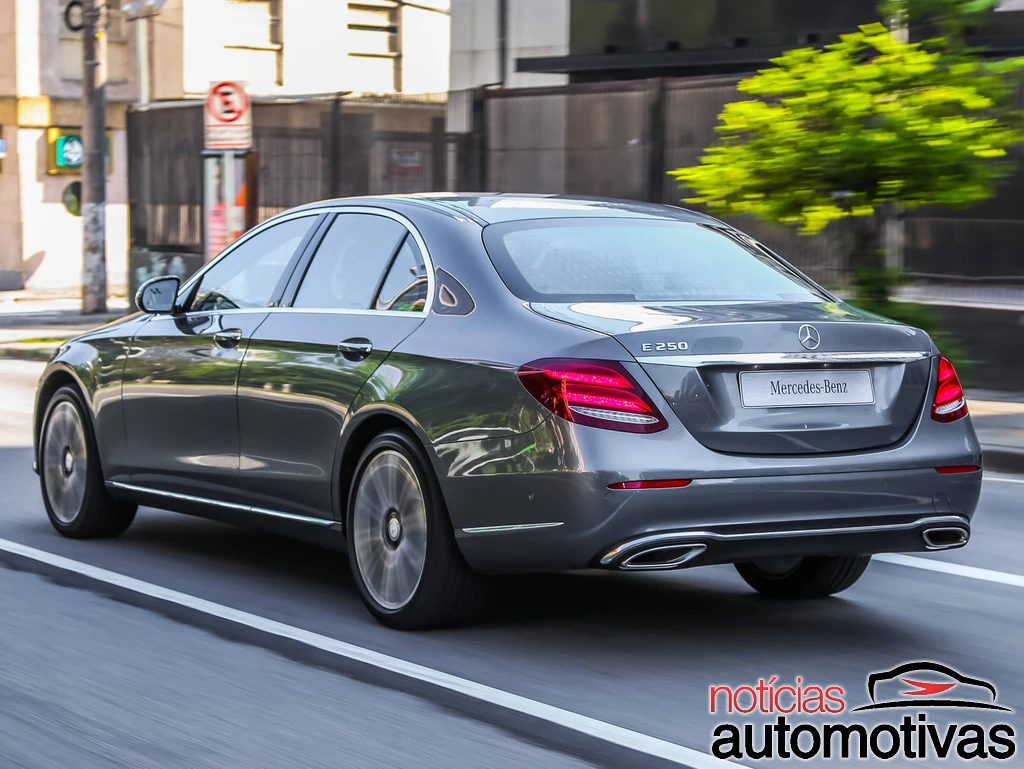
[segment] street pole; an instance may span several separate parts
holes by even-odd
[[[149,19],[145,15],[136,20],[136,56],[138,64],[138,79],[139,107],[147,108],[151,99],[151,80],[149,62],[149,54],[148,29]]]
[[[106,313],[107,282],[105,256],[106,116],[107,50],[105,0],[83,0],[83,131],[82,136],[84,148],[82,195],[83,241],[82,314]]]
[[[893,270],[902,270],[904,266],[904,257],[906,238],[905,210],[899,201],[894,201],[890,206],[886,206],[882,237],[886,268]],[[895,17],[890,20],[890,29],[895,40],[906,45],[910,41],[909,18],[905,5],[902,11]]]

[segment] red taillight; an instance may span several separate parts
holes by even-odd
[[[952,422],[969,414],[963,388],[958,378],[952,363],[946,358],[940,355],[938,361],[938,382],[935,396],[932,406],[932,419],[941,422]]]
[[[620,490],[655,489],[678,488],[687,487],[692,481],[689,479],[663,479],[661,480],[631,481],[613,483],[608,486],[609,489]]]
[[[980,466],[976,465],[957,465],[955,466],[943,466],[934,468],[941,474],[952,474],[977,472],[981,470]]]
[[[666,429],[667,422],[637,383],[619,363],[611,361],[567,360],[543,359],[524,365],[517,372],[521,382],[534,398],[546,408],[558,416],[575,423],[615,430],[640,433],[651,433]]]

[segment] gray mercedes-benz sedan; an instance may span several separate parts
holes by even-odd
[[[58,533],[79,538],[119,535],[129,527],[140,504],[270,529],[348,550],[352,573],[367,607],[383,624],[418,629],[464,621],[485,601],[486,574],[577,569],[661,570],[733,562],[747,583],[768,596],[807,598],[839,593],[861,577],[873,553],[951,549],[967,543],[981,487],[981,451],[954,368],[923,331],[859,310],[817,285],[761,244],[719,220],[678,208],[615,200],[492,194],[337,199],[290,210],[254,228],[182,285],[171,275],[146,282],[136,297],[142,311],[62,344],[43,372],[35,405],[35,458],[47,514]]]

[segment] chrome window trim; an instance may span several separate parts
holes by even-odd
[[[197,503],[217,507],[272,517],[321,526],[330,526],[336,524],[335,520],[317,518],[252,506],[232,503],[191,495],[154,489],[121,482],[107,481],[106,486],[161,497]]]
[[[353,314],[378,316],[385,315],[400,317],[426,317],[432,309],[436,287],[435,269],[424,239],[418,229],[408,217],[385,208],[361,205],[357,206],[333,206],[282,214],[261,223],[243,235],[189,278],[179,289],[178,299],[189,294],[195,284],[211,268],[248,240],[271,226],[306,216],[317,217],[326,214],[359,213],[386,216],[405,226],[420,248],[427,271],[427,295],[424,309],[420,311],[404,311],[363,309],[272,307],[244,308],[221,310],[188,311],[180,314],[189,317],[201,317],[213,314],[228,314],[262,312],[298,312],[322,314]],[[150,320],[175,317],[173,313],[154,313]]]
[[[640,537],[623,543],[608,551],[600,560],[601,565],[606,566],[610,564],[618,557],[635,549],[662,544],[675,543],[680,545],[689,544],[688,540],[697,540],[691,544],[698,544],[700,540],[731,541],[739,541],[755,539],[776,539],[781,538],[909,531],[928,525],[948,525],[970,529],[970,521],[963,516],[931,516],[917,519],[911,522],[901,523],[807,529],[774,530],[725,534],[702,530],[694,531],[683,530]]]
[[[656,356],[640,356],[635,359],[642,364],[657,364],[692,367],[734,365],[768,365],[792,363],[906,363],[925,359],[931,356],[930,352],[912,351],[889,352],[877,351],[875,352],[803,352],[781,353],[726,353],[701,355],[697,354]]]
[[[359,309],[331,309],[279,307],[261,307],[257,308],[241,308],[235,309],[195,311],[181,314],[190,318],[197,318],[212,315],[221,315],[267,313],[319,314],[362,315],[421,318],[425,313],[404,311]],[[167,313],[154,313],[151,320],[164,319],[171,319],[175,317]]]
[[[382,316],[423,318],[427,313],[419,311],[376,310],[368,309],[345,309],[276,307],[272,308],[266,308],[266,312],[272,313],[313,314],[360,315],[377,317]]]
[[[317,217],[325,212],[318,210],[302,211],[282,214],[266,220],[245,233],[197,271],[182,285],[178,292],[177,299],[188,295],[196,282],[200,280],[205,273],[243,244],[263,231],[283,222],[304,217]],[[250,312],[265,308],[241,308],[237,310],[226,310],[220,312],[228,312],[245,311]],[[198,311],[183,313],[187,315],[199,315],[217,311]],[[169,313],[160,313],[153,316],[170,315]]]
[[[433,263],[424,239],[418,229],[408,217],[385,208],[361,205],[359,206],[335,206],[316,209],[323,214],[335,214],[358,213],[383,216],[402,224],[413,237],[422,254],[426,270],[427,286],[426,300],[423,309],[419,311],[374,310],[370,308],[362,309],[279,307],[270,309],[286,312],[308,312],[342,314],[368,314],[375,315],[388,314],[409,317],[426,317],[432,308],[436,286]],[[324,234],[324,238],[335,223],[332,222]],[[301,287],[301,281],[296,290],[296,296]],[[310,262],[316,258],[315,252]],[[307,263],[306,270],[310,269]]]

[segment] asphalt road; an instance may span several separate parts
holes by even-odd
[[[927,571],[916,558],[905,563],[875,562],[857,585],[839,598],[803,603],[780,603],[755,596],[728,566],[657,575],[569,574],[506,579],[499,583],[486,620],[473,628],[417,634],[391,632],[374,623],[360,603],[342,556],[309,545],[145,508],[127,534],[115,541],[76,542],[56,536],[46,521],[31,463],[30,414],[40,364],[0,360],[0,539],[105,569],[116,583],[123,576],[247,613],[256,620],[239,623],[147,595],[127,583],[115,587],[91,576],[17,555],[0,542],[0,765],[0,767],[570,767],[574,766],[641,767],[670,765],[643,754],[650,737],[707,754],[715,725],[745,717],[708,713],[709,685],[755,685],[759,678],[843,686],[849,707],[867,703],[866,676],[909,661],[934,660],[998,686],[998,702],[1018,712],[1000,717],[1020,732],[1024,702],[1024,509],[1024,483],[1012,478],[987,478],[970,547],[924,561],[971,566]],[[436,672],[437,684],[339,654],[311,648],[299,635],[334,639]],[[493,699],[451,692],[449,680],[486,685]],[[259,625],[263,619],[297,630],[288,642]],[[639,752],[625,751],[605,734],[636,735]],[[520,698],[558,708],[556,715],[524,711]],[[931,720],[963,723],[979,714],[941,712]],[[872,766],[935,766],[901,756]],[[573,728],[577,716],[589,717],[590,730]],[[884,716],[859,715],[860,723],[877,724]]]

